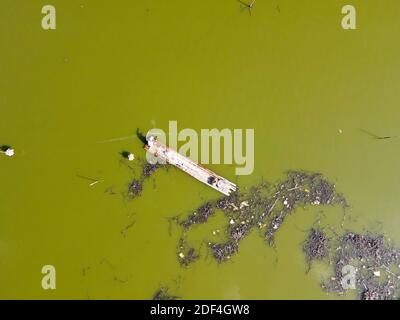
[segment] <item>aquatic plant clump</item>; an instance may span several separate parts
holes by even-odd
[[[199,256],[196,250],[192,247],[188,246],[186,240],[184,236],[181,236],[179,240],[179,251],[178,256],[180,265],[183,267],[187,267],[188,266],[199,258]]]
[[[214,258],[220,263],[228,259],[238,251],[238,242],[236,241],[231,241],[221,244],[214,244],[210,243],[210,246],[213,252]]]
[[[138,178],[133,179],[129,184],[127,194],[129,199],[135,198],[141,195],[143,188],[143,184],[146,179],[150,178],[153,173],[162,166],[159,164],[151,164],[146,162],[142,164],[142,168],[140,177]]]
[[[328,238],[322,230],[312,228],[305,243],[303,247],[303,251],[306,256],[308,267],[309,270],[313,260],[322,260],[327,256],[328,252]]]
[[[141,180],[135,179],[133,180],[132,180],[128,187],[128,196],[134,198],[134,197],[138,197],[141,193],[143,189],[143,184]]]
[[[184,221],[182,222],[182,226],[185,228],[189,228],[191,225],[196,224],[201,224],[207,222],[208,218],[214,213],[214,210],[211,204],[212,203],[206,203],[206,204],[200,207],[194,212]]]
[[[240,242],[254,229],[261,230],[265,238],[270,245],[274,245],[274,236],[283,223],[286,217],[300,207],[326,205],[338,205],[344,210],[347,206],[345,198],[335,190],[335,185],[327,180],[320,174],[301,171],[290,171],[285,179],[275,185],[263,182],[251,188],[246,192],[237,191],[229,196],[213,201],[207,202],[180,223],[184,228],[183,236],[195,225],[207,222],[210,216],[214,214],[216,210],[222,211],[229,222],[225,225],[226,242],[217,244],[212,242],[208,242],[215,259],[220,263],[229,259],[238,252]]]
[[[270,222],[265,233],[265,237],[272,245],[274,242],[274,235],[286,217],[298,207],[304,207],[310,205],[314,206],[325,205],[340,205],[344,210],[347,206],[347,203],[343,195],[337,193],[335,189],[335,185],[327,180],[321,175],[322,174],[293,171],[288,173],[288,179],[277,186],[274,198],[279,201],[281,209],[277,210]]]
[[[157,290],[154,294],[152,298],[152,300],[177,300],[180,298],[176,296],[174,296],[169,294],[169,288],[165,287],[161,287],[161,288]]]
[[[161,167],[161,165],[157,163],[156,164],[146,163],[145,163],[142,169],[142,177],[147,178],[151,176],[155,171]]]
[[[329,292],[335,292],[338,294],[343,294],[347,291],[343,286],[343,267],[348,266],[355,268],[355,285],[360,299],[377,299],[381,300],[392,299],[398,299],[400,294],[400,249],[393,247],[383,235],[378,235],[368,234],[362,235],[349,232],[343,235],[333,249],[336,254],[333,256],[333,260],[335,276],[322,286]]]
[[[357,234],[350,232],[332,239],[328,240],[325,234],[322,230],[311,229],[308,238],[304,247],[307,261],[311,264],[313,260],[319,260],[328,256],[328,263],[334,267],[334,274],[329,280],[322,283],[322,287],[328,292],[335,293],[339,295],[343,295],[350,290],[356,290],[359,299],[372,300],[377,300],[398,299],[400,294],[400,250],[389,244],[389,241],[382,235],[364,234]]]

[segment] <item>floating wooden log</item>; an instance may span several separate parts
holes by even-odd
[[[236,185],[228,180],[201,166],[194,161],[182,155],[158,141],[155,137],[152,136],[147,139],[147,143],[144,148],[153,155],[164,162],[175,166],[198,180],[220,192],[228,196],[236,190]]]

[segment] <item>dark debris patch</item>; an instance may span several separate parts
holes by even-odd
[[[347,274],[343,274],[343,268],[350,265],[355,271],[355,288],[359,299],[372,300],[379,300],[400,299],[400,249],[394,247],[383,235],[368,234],[358,234],[349,232],[335,240],[330,249],[332,257],[329,262],[334,266],[334,275],[329,280],[322,283],[322,287],[328,292],[332,292],[341,295],[345,294],[350,289],[342,284]]]
[[[303,246],[303,251],[306,256],[307,263],[309,271],[311,264],[314,260],[322,260],[327,257],[328,251],[328,238],[322,230],[312,228],[309,233],[308,237]]]
[[[348,207],[347,203],[343,195],[336,192],[335,185],[324,178],[323,174],[315,173],[310,173],[302,171],[290,171],[286,180],[277,185],[274,197],[278,202],[274,212],[276,212],[269,224],[265,234],[265,238],[271,245],[274,244],[274,233],[280,228],[286,217],[299,207],[327,205],[331,205],[340,206],[344,210]]]
[[[188,216],[181,224],[183,228],[182,238],[188,232],[193,225],[206,223],[211,215],[217,210],[222,211],[228,220],[224,231],[227,236],[225,243],[216,244],[212,243],[210,247],[217,262],[222,262],[229,259],[238,252],[240,242],[254,229],[259,229],[268,243],[274,246],[274,236],[283,224],[286,217],[300,207],[325,205],[338,206],[345,211],[347,204],[345,198],[337,192],[334,184],[326,179],[322,174],[302,171],[290,171],[284,180],[274,185],[268,183],[264,181],[252,187],[247,191],[238,190],[228,197],[224,197],[215,201],[207,202]]]
[[[244,224],[240,224],[232,228],[231,229],[230,234],[230,238],[236,243],[237,243],[244,238],[247,234],[250,228],[249,229],[250,224],[242,223]]]
[[[196,261],[199,257],[199,256],[194,248],[188,248],[184,254],[179,256],[180,260],[179,259],[181,266],[186,267],[187,267],[192,263]]]
[[[152,300],[176,300],[180,299],[180,297],[169,294],[169,288],[165,287],[162,287],[156,291],[153,296]]]
[[[149,178],[155,171],[161,167],[161,165],[157,163],[156,164],[152,164],[147,162],[143,165],[142,172],[142,177],[145,178]]]
[[[136,178],[133,179],[129,184],[127,193],[128,199],[132,199],[140,196],[142,192],[143,188],[144,181],[149,178],[151,177],[151,175],[159,169],[163,167],[167,168],[167,165],[153,164],[151,164],[146,161],[141,161],[139,162],[142,168],[140,177]]]

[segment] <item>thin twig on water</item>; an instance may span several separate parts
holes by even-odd
[[[239,0],[238,0],[239,2],[242,6],[242,8],[243,8],[247,9],[250,15],[252,14],[252,10],[255,4],[256,0],[252,0],[252,2],[251,3],[247,3],[243,1]]]
[[[375,139],[382,140],[388,139],[397,138],[397,136],[380,136],[373,133],[369,131],[362,129],[360,129],[360,131],[366,134]]]
[[[89,184],[90,187],[96,185],[98,183],[104,181],[102,180],[94,179],[92,178],[80,175],[78,175],[76,176],[82,179],[84,179],[90,181],[92,182]]]

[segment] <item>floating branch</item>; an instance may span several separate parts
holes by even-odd
[[[209,170],[201,166],[192,160],[180,154],[174,150],[157,141],[155,137],[151,136],[148,140],[145,149],[163,162],[171,164],[185,172],[198,180],[220,192],[228,196],[236,190],[236,185],[233,183]]]
[[[382,140],[390,139],[395,138],[397,138],[397,136],[380,136],[366,130],[362,129],[360,129],[361,131],[362,132],[366,134],[375,139]]]
[[[82,179],[84,179],[90,181],[92,182],[88,185],[90,186],[93,186],[100,182],[104,181],[103,180],[99,180],[95,179],[80,175],[78,175],[76,176]]]

